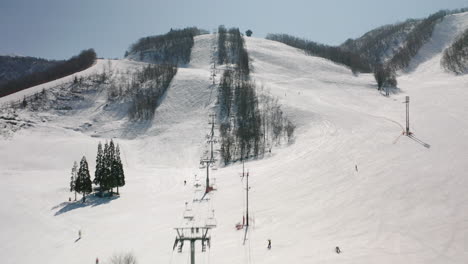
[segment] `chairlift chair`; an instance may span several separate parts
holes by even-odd
[[[213,228],[217,226],[217,222],[215,218],[213,217],[209,217],[206,221],[206,222],[205,226],[208,227]]]

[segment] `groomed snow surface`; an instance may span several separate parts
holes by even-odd
[[[237,164],[211,172],[218,190],[209,195],[210,201],[194,202],[201,194],[194,186],[196,179],[204,184],[204,170],[199,168],[199,160],[206,148],[205,135],[209,132],[208,116],[214,109],[216,88],[210,85],[210,65],[214,42],[213,34],[196,37],[191,64],[179,70],[152,122],[143,134],[131,139],[114,139],[120,144],[126,173],[126,185],[115,199],[90,199],[85,205],[67,202],[73,195],[68,190],[71,166],[85,154],[93,173],[97,142],[106,140],[64,127],[59,118],[19,131],[11,138],[0,140],[0,201],[0,257],[3,263],[94,263],[97,256],[103,264],[115,253],[133,252],[141,263],[188,263],[190,246],[186,243],[182,254],[172,250],[176,227],[189,224],[183,217],[186,206],[194,212],[196,223],[204,222],[214,209],[217,226],[211,233],[211,249],[202,254],[200,242],[196,244],[196,263],[468,263],[468,118],[468,77],[445,73],[440,67],[440,52],[454,39],[434,39],[423,47],[411,71],[398,77],[400,91],[387,98],[377,92],[373,78],[369,73],[355,76],[347,69],[320,58],[306,56],[300,51],[277,42],[254,38],[245,38],[251,59],[256,83],[279,98],[286,115],[297,124],[294,143],[287,147],[275,147],[267,158],[245,163],[250,175],[250,208],[251,224],[245,245],[241,244],[245,233],[235,229],[235,223],[242,222],[245,200],[244,183],[239,176],[243,166]],[[468,20],[468,14],[449,16],[435,28],[434,38],[441,37]],[[410,96],[411,138],[402,135],[405,118],[404,96]],[[66,117],[68,127],[74,119],[77,127],[89,119],[89,111],[78,112],[73,118]],[[272,250],[267,249],[267,239],[272,239]],[[78,230],[82,230],[82,238],[78,240]],[[343,253],[334,253],[337,245]]]

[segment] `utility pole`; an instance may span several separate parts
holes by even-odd
[[[406,107],[406,135],[409,136],[410,136],[409,123],[409,104],[410,100],[409,96],[406,96],[406,101],[405,99]]]
[[[242,162],[243,167],[242,168],[242,178],[246,177],[246,222],[245,226],[248,227],[249,225],[249,180],[248,182],[249,176],[249,172],[245,173],[245,169],[244,160]]]
[[[189,227],[175,228],[177,235],[173,247],[173,251],[180,242],[180,244],[178,248],[178,252],[181,253],[184,245],[184,241],[190,241],[191,259],[191,264],[195,264],[195,242],[199,239],[202,243],[202,252],[206,252],[206,245],[210,246],[211,237],[208,234],[210,227],[204,226],[206,227]]]
[[[249,226],[249,172],[247,172],[246,179],[246,223],[247,229]]]

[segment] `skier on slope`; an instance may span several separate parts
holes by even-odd
[[[268,245],[267,247],[270,251],[271,247],[271,239],[268,239]]]
[[[335,250],[337,254],[340,254],[341,252],[340,248],[337,246],[336,246]]]

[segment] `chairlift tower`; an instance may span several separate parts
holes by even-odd
[[[183,248],[184,242],[189,240],[190,244],[190,248],[191,264],[195,264],[195,243],[198,239],[202,244],[202,252],[206,252],[206,246],[210,247],[210,243],[211,239],[210,235],[208,234],[211,228],[212,227],[206,226],[202,227],[184,227],[174,228],[177,233],[173,247],[173,251],[178,245],[178,252],[181,253]]]
[[[208,142],[210,143],[211,149],[210,159],[213,160],[214,160],[213,143],[216,143],[216,141],[214,137],[215,121],[216,114],[210,114],[211,120],[209,122],[210,126],[211,124],[211,129],[210,140]]]
[[[249,226],[249,188],[250,190],[249,183],[249,172],[245,173],[244,159],[243,161],[242,159],[242,166],[243,164],[242,173],[242,178],[246,177],[246,214],[245,231],[243,245],[244,243],[244,246],[247,239],[247,235]]]
[[[216,160],[214,159],[202,159],[200,162],[200,163],[205,164],[206,168],[206,193],[210,192],[212,190],[210,185],[209,176],[209,171],[210,165]]]
[[[200,163],[207,167],[206,168],[206,193],[210,192],[212,189],[210,185],[209,176],[209,170],[210,166],[216,162],[216,160],[214,157],[214,152],[213,145],[216,141],[214,137],[215,121],[216,114],[210,114],[211,120],[207,123],[211,125],[211,131],[210,133],[208,142],[210,143],[210,147],[211,153],[210,151],[210,156],[206,158],[201,160]]]

